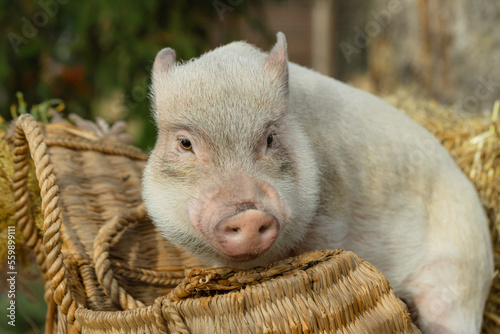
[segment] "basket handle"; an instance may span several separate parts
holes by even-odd
[[[134,309],[140,307],[145,307],[144,303],[130,295],[118,282],[114,277],[112,266],[109,257],[110,250],[113,239],[128,226],[143,221],[146,217],[146,212],[144,206],[143,205],[132,209],[124,215],[116,216],[101,226],[94,240],[94,249],[93,258],[95,266],[95,270],[97,279],[107,296],[111,298],[112,302],[124,310]]]
[[[60,234],[62,223],[61,210],[58,205],[59,201],[58,190],[52,164],[50,162],[44,137],[37,122],[31,114],[23,114],[16,121],[14,158],[15,166],[14,183],[15,219],[27,242],[27,245],[33,248],[37,255],[37,262],[41,266],[42,272],[46,272],[45,278],[51,282],[52,293],[55,303],[60,306],[63,314],[67,316],[68,323],[73,324],[75,312],[78,306],[68,286],[64,256],[61,251],[62,245]],[[34,163],[36,176],[39,184],[42,203],[41,206],[44,218],[43,234],[43,244],[29,212],[29,195],[27,185],[27,177],[29,169],[29,157],[30,153]]]

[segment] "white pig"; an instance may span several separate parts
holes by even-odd
[[[376,97],[288,61],[285,36],[278,32],[276,44],[268,54],[245,42],[235,42],[218,48],[192,61],[176,64],[174,50],[167,48],[158,53],[153,66],[151,99],[158,132],[157,141],[144,173],[143,196],[149,215],[165,238],[195,255],[211,266],[229,266],[243,268],[267,265],[275,261],[310,250],[340,248],[350,250],[373,264],[384,273],[399,296],[415,309],[423,333],[479,333],[484,305],[493,275],[492,248],[485,214],[475,189],[447,152],[432,135],[401,112]]]

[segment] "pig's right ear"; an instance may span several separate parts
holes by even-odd
[[[153,67],[153,80],[158,79],[161,75],[165,75],[175,64],[176,55],[174,50],[170,48],[165,48],[159,51],[155,59]]]
[[[288,89],[288,68],[287,49],[287,45],[285,35],[281,32],[277,32],[277,42],[269,53],[265,60],[263,65],[265,70],[267,70],[272,76],[274,80],[278,81],[283,88]]]

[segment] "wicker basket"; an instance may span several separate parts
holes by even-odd
[[[15,218],[27,244],[34,252],[46,284],[45,299],[48,305],[46,333],[254,333],[419,333],[418,329],[412,324],[405,304],[396,297],[386,278],[371,265],[350,252],[340,250],[318,251],[287,259],[267,267],[244,271],[228,268],[203,269],[202,264],[184,252],[175,248],[161,237],[147,216],[142,204],[140,190],[141,175],[147,156],[139,150],[112,139],[97,139],[92,134],[68,125],[39,125],[30,115],[23,115],[16,121],[14,190],[16,211]],[[41,193],[44,222],[42,238],[30,215],[27,182],[30,154],[33,159]]]

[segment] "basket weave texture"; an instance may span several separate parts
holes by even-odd
[[[145,213],[140,194],[141,175],[147,156],[139,150],[112,139],[97,139],[92,134],[68,125],[40,125],[29,115],[23,115],[16,121],[14,190],[15,198],[15,219],[27,245],[32,248],[46,283],[45,299],[48,305],[46,333],[355,333],[419,333],[418,329],[412,324],[405,304],[396,297],[386,278],[374,267],[350,252],[341,250],[315,251],[281,261],[268,267],[242,271],[230,268],[204,269],[201,263],[162,238]],[[43,233],[38,230],[31,215],[27,181],[30,154],[33,160],[40,190],[44,220]]]

